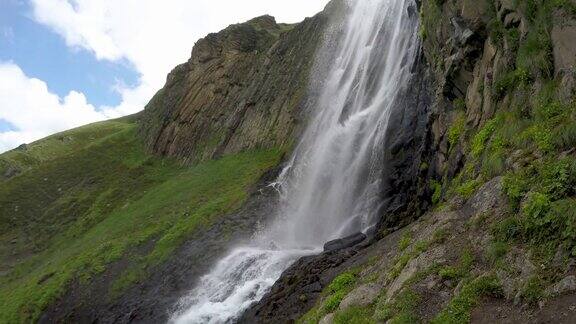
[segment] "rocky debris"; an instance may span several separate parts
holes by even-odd
[[[567,277],[566,277],[559,282],[554,285],[546,290],[546,294],[553,297],[576,291],[576,276],[572,275]]]
[[[357,233],[346,237],[334,240],[327,242],[324,246],[324,252],[336,251],[352,247],[365,241],[367,237],[364,233]]]
[[[497,270],[496,274],[500,281],[505,298],[509,300],[516,300],[516,304],[520,302],[521,289],[529,279],[537,270],[535,265],[529,260],[527,251],[521,248],[515,247],[503,258],[505,263],[511,271]]]

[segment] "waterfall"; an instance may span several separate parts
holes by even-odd
[[[362,231],[367,232],[377,221],[380,186],[384,161],[384,143],[389,117],[393,113],[399,95],[408,83],[419,45],[417,33],[418,25],[414,0],[347,0],[348,10],[334,46],[336,53],[320,90],[320,95],[313,108],[311,121],[287,166],[281,174],[276,184],[281,193],[281,203],[276,221],[249,245],[233,249],[227,256],[218,262],[211,272],[201,278],[197,287],[179,303],[178,309],[170,321],[174,323],[232,323],[251,305],[261,299],[286,268],[302,256],[320,253],[324,244],[328,241]]]

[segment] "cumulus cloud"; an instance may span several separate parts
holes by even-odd
[[[151,84],[155,88],[161,86],[167,73],[177,64],[186,60],[195,41],[208,33],[220,30],[230,24],[245,21],[259,15],[268,14],[276,16],[279,21],[296,22],[321,10],[327,0],[200,0],[66,0],[32,0],[34,17],[39,22],[48,26],[63,37],[69,46],[79,47],[93,52],[97,58],[114,61],[124,58],[133,63],[142,76],[142,82]]]
[[[85,96],[81,93],[72,90],[64,99],[50,92],[45,82],[34,78],[30,78],[16,65],[12,63],[0,63],[0,120],[4,120],[13,126],[16,130],[0,133],[0,151],[8,150],[26,142],[30,142],[54,133],[92,122],[102,120],[120,115],[116,108],[109,108],[98,112],[95,107],[88,103]]]
[[[133,87],[117,86],[122,99],[118,107],[92,107],[82,93],[72,92],[64,98],[51,94],[41,80],[27,78],[15,64],[3,64],[0,73],[0,79],[9,80],[9,74],[19,77],[18,87],[13,85],[9,95],[1,93],[0,101],[1,107],[0,116],[17,127],[19,131],[0,134],[0,151],[26,141],[74,126],[111,117],[118,117],[136,112],[142,109],[155,92],[162,87],[168,72],[175,66],[188,60],[193,43],[208,33],[218,31],[231,24],[241,22],[263,14],[272,14],[280,22],[297,22],[320,11],[329,0],[162,0],[31,0],[32,16],[35,21],[46,26],[61,36],[69,47],[89,51],[98,59],[114,62],[128,61],[140,75],[137,85]],[[8,109],[8,101],[14,106]],[[2,115],[11,115],[7,119]]]

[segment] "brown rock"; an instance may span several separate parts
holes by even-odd
[[[572,69],[576,67],[576,20],[573,19],[561,18],[559,13],[556,13],[555,23],[551,33],[553,48],[555,68],[556,72],[567,69]]]
[[[165,87],[157,93],[147,106],[143,115],[140,131],[144,138],[147,148],[154,153],[177,158],[185,162],[194,163],[241,151],[258,148],[290,147],[301,116],[307,89],[309,70],[314,61],[315,51],[322,38],[322,30],[328,18],[323,13],[292,27],[277,24],[272,16],[263,16],[242,24],[233,25],[216,34],[211,34],[197,42],[193,49],[190,60],[174,69],[168,77]]]

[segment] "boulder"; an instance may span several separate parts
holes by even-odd
[[[334,315],[335,314],[331,313],[329,314],[328,314],[323,318],[320,320],[319,324],[332,324],[334,321]]]
[[[380,292],[380,288],[375,284],[371,283],[362,285],[353,290],[344,298],[340,304],[339,309],[344,310],[353,306],[366,306],[371,304],[378,296]]]
[[[576,67],[576,20],[572,19],[555,19],[556,22],[553,27],[551,34],[552,39],[555,69],[557,72],[562,70],[571,69]]]
[[[9,179],[21,173],[21,170],[15,166],[9,165],[5,170],[3,175],[4,179]]]
[[[345,249],[356,245],[363,242],[368,237],[363,233],[357,233],[346,237],[334,240],[327,242],[324,246],[324,252],[335,251]]]
[[[568,293],[576,291],[576,276],[572,275],[564,278],[562,280],[546,290],[547,295],[553,296],[557,296]]]

